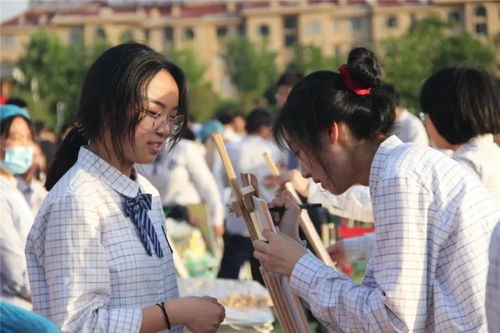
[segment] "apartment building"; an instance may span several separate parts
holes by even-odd
[[[0,63],[4,67],[14,63],[25,51],[31,33],[42,28],[57,34],[62,41],[69,44],[82,40],[89,45],[97,39],[104,39],[113,45],[132,40],[146,43],[158,51],[167,53],[173,48],[192,48],[208,66],[207,78],[213,85],[215,90],[223,96],[231,93],[231,85],[225,71],[221,55],[224,47],[223,39],[241,34],[253,41],[267,40],[268,47],[277,53],[277,64],[282,67],[290,60],[293,46],[298,43],[318,45],[326,55],[334,56],[344,54],[354,45],[373,45],[384,39],[404,34],[413,23],[432,12],[444,19],[452,18],[458,22],[457,29],[489,40],[500,36],[500,1],[494,0],[302,0],[289,1],[269,0],[233,0],[175,1],[169,0],[87,1],[67,3],[60,0],[53,0],[50,6],[48,2],[32,0],[34,6],[17,16],[1,23],[0,28]]]

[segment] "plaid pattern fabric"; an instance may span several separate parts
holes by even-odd
[[[177,282],[171,254],[165,237],[158,237],[164,256],[148,256],[137,228],[125,212],[125,197],[136,197],[139,192],[152,195],[151,208],[147,214],[157,234],[161,234],[164,218],[158,193],[150,183],[141,176],[134,180],[126,176],[87,149],[82,146],[76,163],[56,184],[45,199],[28,237],[26,252],[29,277],[33,292],[33,306],[35,311],[52,320],[65,332],[139,332],[142,318],[142,309],[160,302],[178,298]],[[175,327],[171,331],[180,332],[182,327]]]
[[[489,253],[489,263],[486,298],[486,309],[489,332],[495,332],[499,330],[500,326],[500,223],[498,223],[492,235]]]
[[[314,315],[324,323],[332,327],[336,325],[347,332],[486,332],[485,290],[488,265],[488,245],[494,225],[500,220],[500,209],[477,177],[443,154],[427,147],[403,143],[393,135],[381,144],[372,163],[370,175],[370,189],[375,220],[376,232],[373,256],[369,261],[365,278],[361,284],[357,284],[344,275],[326,266],[309,253],[303,256],[294,267],[291,278],[291,287],[309,303]]]

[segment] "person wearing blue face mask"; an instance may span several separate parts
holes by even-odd
[[[33,133],[29,114],[23,109],[14,105],[2,105],[0,109],[0,234],[1,286],[0,294],[2,301],[16,305],[26,309],[31,309],[31,293],[28,280],[26,260],[24,252],[27,236],[33,222],[31,210],[23,195],[17,188],[15,175],[24,173],[31,167],[33,156]]]

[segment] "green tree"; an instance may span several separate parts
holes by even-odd
[[[223,57],[231,80],[238,91],[246,109],[248,109],[258,104],[261,97],[271,82],[275,80],[277,76],[276,66],[274,61],[276,54],[266,48],[266,42],[258,43],[253,43],[245,38],[236,38],[227,41],[225,45],[225,50]]]
[[[104,49],[108,48],[107,44],[102,42],[87,48],[83,46],[83,41],[68,46],[61,43],[57,36],[42,30],[36,32],[31,36],[26,53],[16,64],[21,73],[22,78],[13,93],[22,96],[27,100],[34,119],[44,120],[49,127],[56,127],[56,105],[61,102],[66,106],[65,121],[73,121],[78,109],[80,90],[87,68]]]
[[[403,105],[412,108],[418,108],[420,87],[426,79],[435,71],[441,68],[461,63],[481,66],[487,69],[492,69],[495,61],[492,47],[484,44],[471,36],[466,34],[454,34],[454,22],[444,22],[434,15],[419,21],[402,37],[389,39],[382,42],[378,49],[382,60],[386,80],[395,84],[401,95]]]
[[[313,45],[296,45],[293,50],[293,59],[287,66],[287,70],[292,70],[299,71],[305,74],[320,70],[336,70],[341,64],[342,59],[337,59],[337,58],[324,55],[320,47]]]
[[[189,112],[193,114],[197,121],[205,121],[213,117],[214,111],[219,99],[218,95],[214,91],[210,83],[205,80],[205,74],[208,66],[200,61],[194,50],[190,49],[183,49],[181,50],[172,50],[167,56],[177,65],[182,68],[185,74],[188,88]]]

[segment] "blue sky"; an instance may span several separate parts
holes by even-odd
[[[28,0],[0,0],[0,21],[3,21],[12,17],[18,14],[28,7]]]

